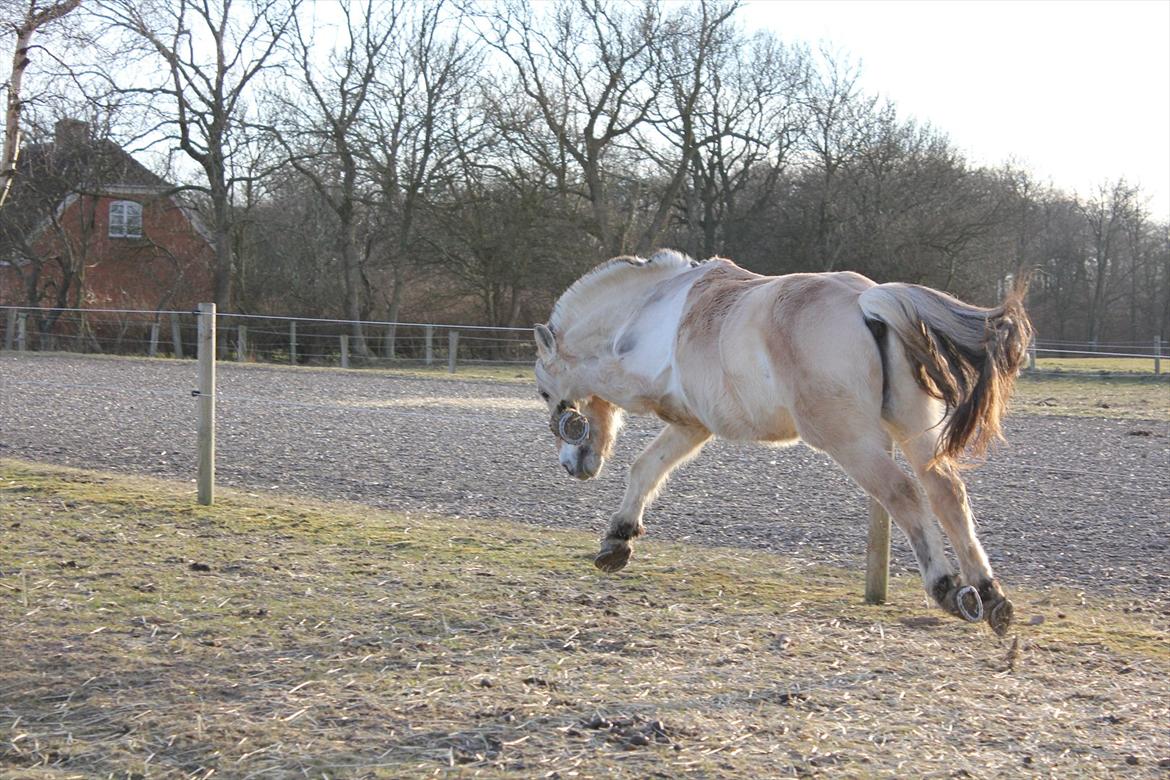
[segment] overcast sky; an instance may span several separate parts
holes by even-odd
[[[892,100],[902,115],[928,122],[946,133],[974,164],[997,164],[1011,159],[1061,189],[1088,195],[1102,182],[1120,177],[1141,185],[1156,219],[1170,220],[1170,0],[748,0],[740,18],[749,28],[766,26],[787,42],[826,43],[860,61],[863,86]]]

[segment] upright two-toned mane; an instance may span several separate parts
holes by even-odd
[[[699,265],[677,252],[662,251],[646,260],[621,256],[600,265],[572,285],[555,305],[549,325],[536,326],[538,387],[548,406],[563,468],[581,480],[597,475],[611,452],[622,410],[656,415],[668,424],[631,466],[626,492],[595,563],[608,572],[624,567],[632,554],[632,540],[643,533],[642,513],[674,468],[696,454],[712,436],[782,445],[802,441],[831,455],[850,477],[887,509],[914,549],[927,592],[948,612],[972,621],[985,617],[997,634],[1007,631],[1013,612],[977,538],[965,486],[954,463],[968,447],[978,448],[999,433],[999,423],[1032,333],[1019,291],[994,308],[973,306],[925,286],[876,283],[852,272],[761,277],[720,258]],[[943,547],[940,527],[949,537],[960,563],[957,577]],[[902,450],[915,475],[906,474],[889,453],[891,440]]]
[[[554,307],[549,320],[549,325],[555,332],[567,321],[572,321],[587,310],[591,316],[597,317],[599,307],[604,307],[605,301],[613,299],[611,293],[629,285],[633,280],[642,283],[655,281],[678,274],[695,266],[695,261],[677,251],[661,250],[647,258],[632,256],[619,256],[599,264],[576,281],[561,295]]]

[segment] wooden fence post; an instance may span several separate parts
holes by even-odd
[[[236,362],[245,362],[247,355],[247,326],[242,324],[238,326],[237,335],[237,339]]]
[[[865,601],[869,604],[880,605],[886,602],[888,591],[888,586],[890,551],[890,517],[880,503],[870,497],[869,504],[869,525],[867,541]],[[893,446],[891,441],[887,447],[892,454]]]
[[[341,368],[349,368],[349,336],[344,333],[339,336],[340,346]]]
[[[1027,368],[1030,370],[1036,370],[1036,353],[1037,349],[1036,344],[1036,340],[1032,339],[1029,344],[1028,349],[1028,361]]]
[[[448,371],[452,374],[456,372],[456,368],[459,334],[457,330],[450,330],[448,338]]]
[[[12,350],[15,339],[15,335],[17,316],[17,309],[10,309],[7,313],[4,347],[5,350]]]
[[[149,349],[148,355],[153,358],[157,356],[160,327],[158,322],[151,323]]]
[[[202,302],[199,306],[198,329],[198,369],[199,385],[198,392],[199,410],[198,433],[198,502],[202,505],[212,505],[214,498],[215,466],[215,406],[216,304]]]
[[[174,357],[180,359],[184,358],[182,339],[182,331],[178,313],[171,313],[171,333]]]
[[[390,323],[387,327],[383,348],[383,356],[391,360],[396,359],[396,323]]]
[[[27,312],[20,312],[17,317],[16,340],[16,347],[18,351],[23,352],[27,350],[27,322],[28,316]]]
[[[296,328],[296,320],[290,320],[290,351],[290,363],[294,366],[297,362],[297,351]]]
[[[1161,375],[1161,335],[1154,336],[1154,371],[1155,375]]]
[[[424,360],[425,365],[429,366],[433,364],[433,345],[434,325],[426,325],[424,328],[425,352]]]

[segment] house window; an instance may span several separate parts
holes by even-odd
[[[109,217],[109,231],[109,237],[138,238],[142,236],[142,205],[132,201],[114,201],[110,204]]]

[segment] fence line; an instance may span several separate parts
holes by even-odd
[[[220,337],[217,349],[220,360],[233,356],[237,361],[366,367],[418,364],[429,366],[445,365],[449,373],[456,373],[460,364],[515,365],[535,360],[535,348],[528,328],[463,324],[448,324],[216,313]],[[48,308],[5,306],[7,317],[0,317],[4,349],[111,353],[182,358],[195,356],[197,338],[193,312],[164,310]],[[364,344],[355,344],[350,326],[364,326]],[[169,339],[167,329],[158,320],[170,318]]]
[[[451,323],[431,323],[218,312],[215,316],[221,335],[218,349],[221,360],[231,355],[238,361],[371,367],[413,363],[428,366],[446,366],[449,372],[457,372],[459,364],[500,365],[528,363],[536,358],[529,328]],[[193,358],[198,340],[194,320],[197,311],[104,308],[38,307],[1,305],[8,317],[0,317],[4,349],[51,351],[105,352]],[[1153,360],[1153,374],[1162,375],[1162,339],[1156,336],[1148,342],[1119,341],[1103,343],[1081,340],[1034,340],[1029,349],[1028,370],[1036,369],[1036,357],[1103,358],[1130,360]],[[366,328],[364,349],[353,341],[352,326]],[[34,326],[27,317],[49,313],[55,316]],[[1143,364],[1113,369],[1125,373],[1144,372]],[[169,332],[159,321],[170,318]]]

